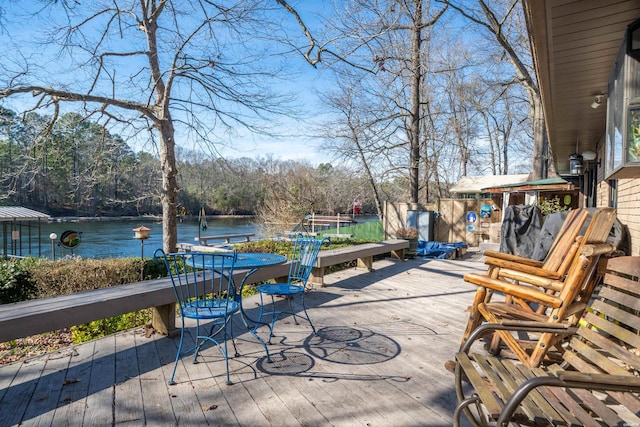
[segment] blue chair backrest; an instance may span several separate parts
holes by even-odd
[[[290,284],[298,284],[305,287],[322,245],[330,246],[330,242],[328,238],[318,239],[298,235],[294,243],[291,259],[290,271],[288,280]]]
[[[155,257],[163,259],[172,282],[177,301],[181,307],[187,302],[192,306],[201,304],[202,307],[210,307],[211,301],[215,301],[218,307],[228,304],[236,295],[233,280],[233,270],[237,255],[235,251],[228,253],[212,253],[190,252],[165,254],[161,249],[156,251]]]

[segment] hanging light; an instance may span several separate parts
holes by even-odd
[[[569,157],[569,165],[570,175],[574,176],[581,175],[583,171],[583,156],[579,154],[579,141],[580,140],[576,139],[576,149],[575,153],[571,154]]]
[[[573,154],[569,156],[570,175],[574,176],[581,175],[583,171],[583,157],[580,155],[576,153]]]

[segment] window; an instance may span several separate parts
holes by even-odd
[[[609,207],[617,208],[617,204],[618,194],[617,186],[618,180],[613,179],[615,180],[610,180],[608,181],[609,187]]]
[[[611,179],[640,177],[640,62],[626,55],[626,41],[620,49],[609,80],[608,89],[607,114],[607,124],[605,146],[605,175]]]

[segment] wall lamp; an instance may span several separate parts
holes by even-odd
[[[600,107],[602,103],[604,95],[596,95],[595,98],[594,102],[591,103],[591,107],[592,109],[596,109]]]

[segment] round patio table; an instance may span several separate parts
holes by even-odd
[[[245,311],[242,302],[242,295],[243,289],[248,278],[254,273],[261,268],[285,263],[289,260],[286,256],[269,253],[258,253],[238,252],[234,266],[234,271],[243,270],[247,270],[239,286],[235,290],[235,294],[234,299],[239,302],[242,321],[249,331],[263,346],[267,356],[267,360],[270,361],[270,355],[265,341],[258,336],[257,329],[260,325],[267,324],[250,318]],[[211,266],[205,265],[204,268],[210,268]]]

